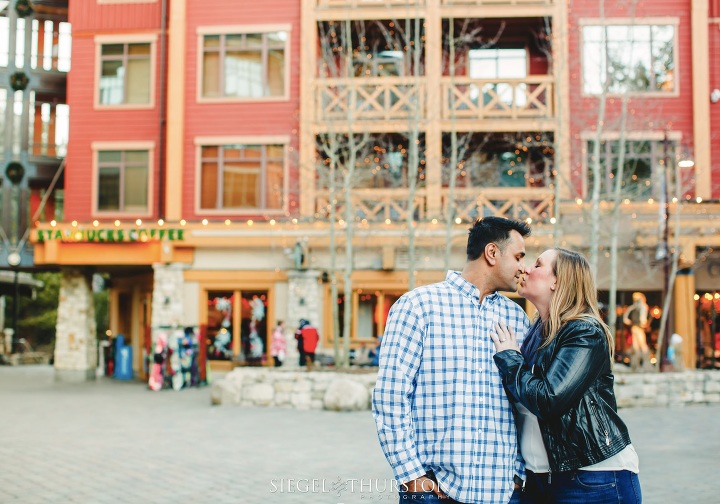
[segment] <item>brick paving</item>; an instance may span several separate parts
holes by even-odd
[[[216,503],[341,504],[397,501],[391,487],[391,474],[378,445],[371,414],[210,406],[209,388],[152,393],[137,382],[119,382],[107,379],[81,384],[55,384],[50,366],[0,367],[0,503]],[[717,427],[720,420],[720,406],[695,406],[684,408],[642,408],[621,410],[641,459],[641,480],[646,504],[718,503],[713,481],[720,445]]]

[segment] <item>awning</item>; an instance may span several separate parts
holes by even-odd
[[[18,275],[18,287],[20,295],[31,295],[34,290],[41,288],[44,286],[43,282],[34,279],[29,273],[19,272]],[[0,270],[0,295],[14,295],[15,271]]]

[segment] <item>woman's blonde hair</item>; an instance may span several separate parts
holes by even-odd
[[[585,320],[589,322],[596,322],[603,330],[607,340],[611,361],[614,347],[614,340],[607,325],[601,319],[598,307],[596,286],[587,259],[579,253],[562,248],[554,248],[557,254],[552,266],[553,272],[557,280],[555,292],[551,299],[548,320],[543,323],[543,333],[546,339],[541,346],[547,346],[567,322],[574,320]]]

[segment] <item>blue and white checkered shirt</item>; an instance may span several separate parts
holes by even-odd
[[[511,408],[492,358],[495,351],[489,332],[495,321],[503,321],[510,326],[521,343],[529,325],[527,315],[518,304],[497,293],[485,297],[481,305],[478,289],[457,272],[449,271],[444,282],[421,287],[405,294],[395,303],[390,311],[381,345],[378,379],[373,394],[373,412],[381,446],[398,482],[404,483],[433,471],[442,490],[453,499],[466,503],[507,504],[513,491],[513,474],[525,475],[517,445],[516,430]]]

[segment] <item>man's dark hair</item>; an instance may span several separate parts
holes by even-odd
[[[500,217],[491,216],[476,220],[469,230],[469,234],[467,246],[467,261],[473,261],[479,258],[483,253],[486,246],[490,243],[495,243],[503,252],[508,243],[512,229],[516,231],[523,237],[529,236],[531,232],[529,225],[524,222],[502,218]]]

